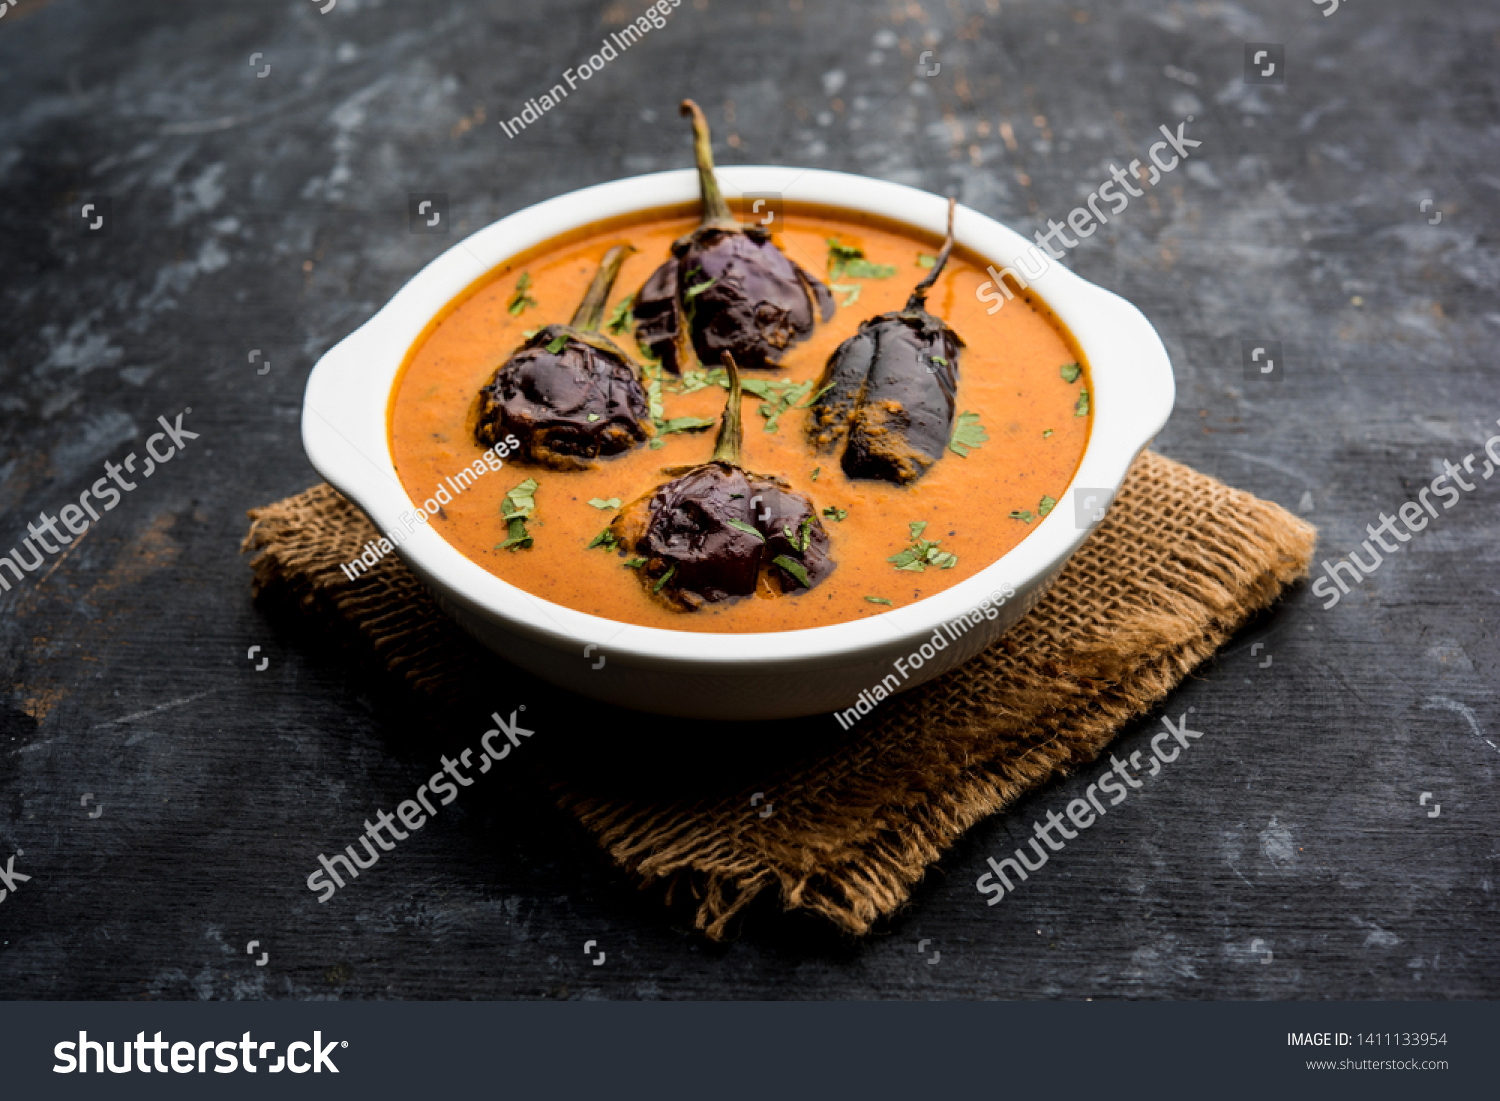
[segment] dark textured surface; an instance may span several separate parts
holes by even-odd
[[[456,234],[574,187],[688,163],[675,103],[692,94],[709,110],[721,163],[780,162],[861,172],[946,193],[1027,233],[1058,218],[1189,114],[1192,158],[1068,256],[1070,267],[1139,304],[1172,352],[1180,398],[1160,450],[1308,516],[1330,558],[1497,431],[1500,11],[1486,3],[1305,2],[840,4],[693,0],[534,126],[509,140],[495,123],[558,79],[639,3],[358,3],[253,5],[22,0],[0,20],[0,251],[6,276],[0,294],[0,552],[146,441],[159,414],[202,433],[68,551],[0,597],[0,865],[31,876],[0,902],[0,989],[9,997],[1480,997],[1500,993],[1495,891],[1500,773],[1495,641],[1498,484],[1484,481],[1329,611],[1301,587],[1169,700],[1205,737],[992,909],[973,880],[1108,767],[1100,763],[973,830],[880,933],[856,944],[805,920],[757,910],[731,946],[709,945],[617,874],[585,838],[524,786],[477,788],[324,906],[303,884],[319,853],[355,841],[365,817],[409,797],[436,764],[429,730],[302,624],[252,607],[239,542],[248,509],[314,482],[298,438],[301,389],[311,364],[456,237],[408,233],[408,196],[445,193]],[[1245,42],[1285,44],[1286,85],[1243,84]],[[1287,377],[1277,383],[1244,374],[1241,341],[1282,343]],[[83,233],[80,206],[107,197],[108,236]],[[536,717],[537,738],[568,738],[566,713]],[[502,712],[527,700],[520,678],[493,687]],[[1155,719],[1124,734],[1120,755],[1148,747]],[[651,752],[650,722],[621,730]]]

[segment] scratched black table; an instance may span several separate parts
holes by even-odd
[[[5,272],[0,313],[0,553],[38,524],[55,552],[0,594],[4,692],[0,699],[0,989],[10,998],[980,997],[1475,998],[1500,992],[1496,931],[1500,716],[1495,690],[1499,486],[1473,469],[1451,503],[1331,607],[1306,584],[1251,626],[1118,743],[1124,757],[1185,713],[1204,737],[994,908],[973,881],[1110,767],[1104,760],[973,829],[922,882],[908,907],[858,943],[766,906],[747,916],[734,943],[713,945],[612,868],[579,829],[526,787],[470,798],[323,907],[303,884],[318,852],[353,840],[366,816],[411,795],[437,753],[414,718],[346,652],[249,600],[244,511],[314,483],[297,428],[310,364],[457,237],[555,193],[687,162],[676,101],[691,94],[709,109],[721,163],[786,163],[847,170],[941,191],[1026,233],[1047,229],[1170,130],[1203,143],[1062,261],[1138,304],[1164,336],[1180,390],[1160,451],[1302,513],[1321,528],[1320,560],[1363,552],[1367,532],[1498,433],[1500,12],[1485,2],[1250,0],[1243,4],[686,2],[522,131],[500,127],[645,9],[639,0],[541,5],[355,2],[268,5],[19,0],[0,21],[0,250]],[[77,538],[44,525],[134,454],[118,503]],[[418,198],[442,203],[451,234],[420,232]],[[650,747],[650,724],[622,719],[622,734]]]

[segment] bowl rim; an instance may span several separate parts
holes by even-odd
[[[1105,489],[1111,503],[1134,460],[1166,422],[1176,398],[1167,350],[1147,319],[1130,303],[1053,261],[1029,287],[1070,331],[1090,366],[1092,425],[1085,451],[1059,502],[1015,547],[965,581],[914,603],[838,624],[779,632],[696,632],[639,626],[577,611],[527,593],[468,558],[424,522],[403,537],[396,551],[425,582],[458,607],[550,649],[581,651],[598,647],[619,665],[725,675],[753,675],[838,665],[888,649],[895,641],[923,639],[1008,588],[1022,595],[1054,574],[1094,528],[1078,526],[1066,504],[1074,488]],[[302,431],[305,450],[318,473],[365,512],[384,536],[413,527],[407,515],[421,511],[397,476],[389,441],[388,409],[403,363],[432,320],[479,280],[517,254],[576,228],[602,220],[693,201],[698,197],[697,172],[689,167],[593,185],[532,205],[480,229],[435,257],[366,322],[324,354],[310,373],[304,396]],[[905,185],[841,172],[780,166],[727,166],[716,170],[722,190],[730,199],[773,192],[788,200],[874,215],[941,237],[946,222],[947,198]],[[957,243],[1002,269],[1038,246],[992,218],[959,204],[953,229]]]

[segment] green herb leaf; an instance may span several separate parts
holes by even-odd
[[[629,327],[631,319],[631,311],[637,294],[632,293],[614,307],[607,324],[608,331],[615,334],[621,334]]]
[[[535,479],[528,478],[508,492],[502,501],[501,514],[507,523],[507,539],[498,545],[499,549],[525,549],[533,546],[533,539],[526,527],[526,520],[533,516],[535,509],[535,492],[539,487]]]
[[[589,500],[588,504],[595,508],[603,510],[618,509],[621,507],[621,499],[617,498],[604,499],[594,498]]]
[[[597,535],[592,542],[588,543],[588,549],[592,549],[597,546],[601,546],[608,551],[614,551],[620,543],[607,527]]]
[[[885,598],[870,596],[864,596],[864,600],[871,603],[889,606],[893,606],[893,602],[890,600]]]
[[[689,300],[694,299],[716,284],[720,279],[716,277],[705,282],[699,283],[686,288],[684,292],[684,299]],[[697,274],[702,274],[700,270]]]
[[[1049,429],[1044,430],[1042,434],[1043,438],[1049,438],[1054,434],[1054,430],[1049,428]]]
[[[676,566],[674,563],[661,577],[656,583],[652,591],[655,593],[659,592],[676,572]]]
[[[845,265],[841,274],[847,277],[857,279],[886,279],[894,276],[897,269],[892,265],[875,263],[861,257],[856,259],[849,260]]]
[[[1060,374],[1064,381],[1071,384],[1079,378],[1081,373],[1081,366],[1077,363],[1064,364],[1060,369]]]
[[[1088,390],[1085,389],[1081,391],[1080,396],[1075,406],[1075,416],[1087,416],[1090,411],[1090,398]]]
[[[841,522],[848,516],[848,510],[829,505],[822,510],[822,516]]]
[[[803,565],[785,556],[778,556],[773,559],[773,564],[779,566],[794,577],[803,588],[812,588],[811,583],[808,575]]]
[[[514,316],[519,316],[528,306],[537,307],[537,301],[527,293],[531,285],[531,278],[528,272],[523,272],[517,282],[515,290],[507,306],[509,313]]]
[[[920,537],[928,524],[924,522],[910,522],[912,546],[887,559],[891,563],[899,570],[922,573],[929,564],[938,568],[949,569],[957,564],[958,558],[956,554],[941,550],[939,542],[925,540]]]
[[[586,420],[591,423],[596,422],[600,419],[600,415],[592,412],[587,414]]]
[[[930,358],[931,362],[945,367],[949,364],[945,357],[939,356],[931,356]]]
[[[561,352],[566,345],[568,340],[567,334],[559,334],[546,345],[546,350],[550,353],[555,354]]]
[[[814,468],[811,475],[811,480],[815,482],[818,478],[821,471],[821,466]]]
[[[647,558],[637,557],[626,560],[623,564],[626,568],[638,569],[647,562]]]
[[[836,383],[829,383],[810,396],[799,408],[808,408],[814,405],[827,393],[835,387]]]
[[[895,275],[897,269],[891,265],[876,264],[868,260],[860,247],[842,244],[837,238],[828,238],[829,256],[828,266],[831,281],[836,281],[846,276],[855,279],[885,279]]]
[[[765,538],[759,530],[747,522],[734,519],[726,521],[726,525],[754,536],[764,544]]]
[[[1048,495],[1044,495],[1041,499],[1038,510],[1039,517],[1046,517],[1055,507],[1057,503],[1056,499]]]
[[[1028,525],[1034,518],[1033,514],[1028,510],[1014,510],[1009,513],[1009,518],[1019,520]]]
[[[965,411],[959,414],[949,445],[949,449],[962,457],[967,457],[970,449],[978,447],[987,442],[989,438],[980,420],[979,414]]]
[[[672,434],[678,432],[697,431],[711,427],[716,423],[713,419],[693,416],[685,416],[661,422],[657,427],[660,435]]]
[[[537,329],[531,329],[523,331],[522,335],[524,339],[528,341],[541,331],[539,328]]]
[[[916,263],[919,268],[926,269],[930,269],[936,264],[936,257],[932,255],[924,253],[918,253]]]
[[[862,289],[863,283],[841,283],[835,282],[829,284],[830,291],[845,296],[840,304],[844,307],[852,306],[859,299]]]

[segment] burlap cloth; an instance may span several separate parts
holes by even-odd
[[[923,873],[967,828],[1061,773],[1095,759],[1127,722],[1160,702],[1180,680],[1309,567],[1316,529],[1283,509],[1149,451],[1137,461],[1112,509],[1038,606],[995,645],[953,673],[885,702],[846,734],[829,715],[790,723],[726,724],[657,720],[565,695],[566,728],[526,740],[528,772],[637,882],[690,909],[696,927],[719,940],[745,906],[774,888],[786,910],[805,908],[858,935],[902,905]],[[253,551],[254,588],[258,599],[288,601],[347,636],[376,664],[414,689],[432,731],[454,726],[461,713],[465,740],[473,741],[475,717],[494,709],[497,683],[511,700],[560,693],[491,655],[451,622],[395,554],[352,583],[338,569],[378,534],[362,512],[325,484],[255,511],[242,550]]]

